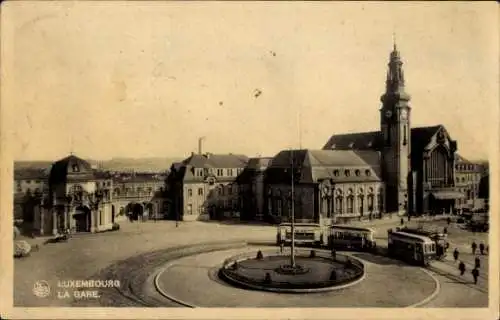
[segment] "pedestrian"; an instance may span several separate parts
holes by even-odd
[[[411,217],[409,213],[407,217],[408,221],[412,220],[411,219]]]
[[[443,232],[446,236],[447,233],[447,227],[444,227]]]
[[[478,284],[477,283],[479,275],[479,271],[478,268],[474,268],[471,273],[472,273],[474,280],[474,284]]]
[[[332,247],[331,251],[332,259],[335,260],[336,260],[336,252],[335,248]]]
[[[451,219],[449,216],[447,219],[447,224],[450,225],[451,223]]]
[[[480,259],[481,258],[477,257],[475,259],[475,268],[479,269],[480,267]]]
[[[481,242],[479,246],[480,251],[481,255],[484,255],[485,246],[483,242]]]
[[[474,256],[477,248],[477,243],[476,245],[475,240],[471,245],[472,251],[472,253]]]
[[[489,252],[489,245],[487,245],[485,250],[487,255]]]
[[[459,252],[457,248],[456,247],[453,253],[453,255],[455,262],[457,261],[459,256]]]
[[[284,242],[282,241],[280,241],[280,253],[283,254],[284,248]]]
[[[400,222],[401,226],[405,225],[404,224],[404,219],[402,218],[401,217]]]
[[[466,270],[465,264],[461,261],[458,268],[459,268],[460,274],[461,275],[463,276]]]

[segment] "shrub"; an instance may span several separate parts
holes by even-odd
[[[336,270],[332,270],[331,274],[330,275],[330,280],[335,281],[337,280],[337,274]]]
[[[311,250],[310,253],[309,257],[311,258],[315,258],[316,256],[316,251],[315,250]]]
[[[258,260],[262,260],[263,258],[263,254],[261,250],[260,249],[257,253],[257,258]]]
[[[348,257],[345,264],[345,268],[351,268],[353,267],[353,263],[352,262]]]
[[[232,268],[233,270],[237,270],[239,266],[237,261],[232,264]]]
[[[269,272],[267,272],[265,276],[265,280],[263,281],[267,284],[270,284],[272,281],[271,276]]]
[[[31,246],[25,241],[21,240],[22,241],[15,241],[14,246],[14,257],[23,257],[29,255],[31,250]]]

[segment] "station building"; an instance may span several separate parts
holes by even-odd
[[[381,178],[381,164],[380,153],[373,151],[330,150],[285,150],[275,155],[265,173],[267,215],[275,222],[287,222],[291,220],[291,205],[294,200],[294,213],[295,221],[300,222],[317,223],[325,225],[346,222],[353,219],[361,219],[380,218],[384,210],[384,183]],[[292,194],[292,179],[294,188]]]
[[[390,55],[386,80],[386,89],[381,98],[382,105],[379,111],[380,129],[376,131],[344,134],[336,134],[330,137],[324,146],[323,150],[344,150],[377,152],[380,154],[381,182],[385,185],[384,208],[386,212],[417,214],[429,211],[446,212],[452,211],[458,200],[464,197],[455,184],[456,178],[455,164],[456,160],[457,143],[443,125],[412,128],[411,123],[412,108],[410,104],[411,97],[406,91],[406,86],[403,68],[403,64],[400,54],[395,45]]]

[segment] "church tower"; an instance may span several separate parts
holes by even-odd
[[[408,180],[410,173],[410,142],[411,133],[410,124],[410,115],[411,109],[409,105],[410,97],[405,91],[405,81],[400,54],[394,41],[394,48],[390,55],[390,60],[388,66],[386,85],[386,91],[381,97],[382,106],[380,110],[381,130],[383,138],[383,146],[381,151],[382,163],[382,172],[383,178],[386,184],[386,194],[385,205],[387,212],[393,212],[397,211],[403,214],[407,210],[409,198],[408,191]]]

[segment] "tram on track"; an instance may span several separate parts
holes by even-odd
[[[415,264],[423,266],[428,266],[431,260],[435,259],[436,255],[436,244],[434,240],[427,236],[420,235],[389,229],[388,232],[388,253],[389,257],[401,260],[411,264]]]
[[[436,259],[442,259],[446,257],[447,250],[449,246],[447,240],[447,235],[436,231],[426,230],[422,228],[413,228],[405,227],[400,229],[398,227],[397,230],[399,231],[412,234],[420,235],[428,237],[434,241],[436,245]]]
[[[325,243],[325,228],[319,224],[309,223],[294,223],[294,240],[297,245],[302,245],[323,246]],[[276,241],[278,246],[282,244],[282,243],[286,245],[291,244],[292,238],[291,223],[282,223],[278,227]]]
[[[368,251],[376,248],[376,242],[374,239],[374,230],[370,228],[365,228],[346,225],[333,225],[329,227],[328,246],[330,248],[347,250],[351,249],[363,251]]]

